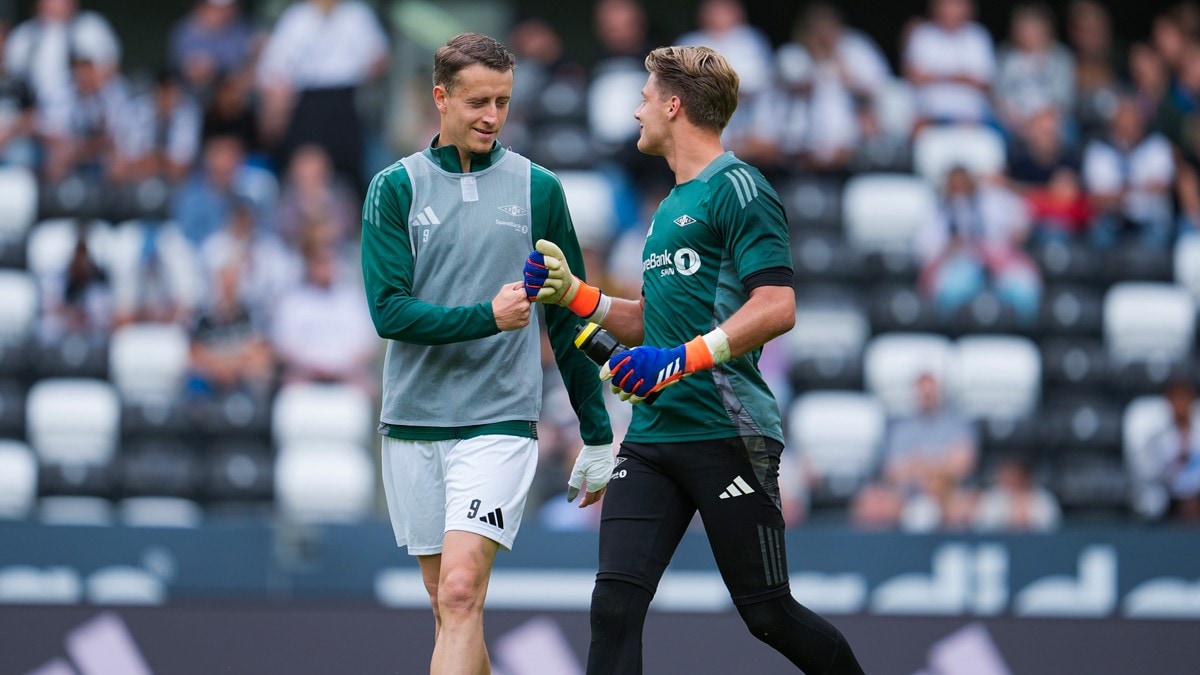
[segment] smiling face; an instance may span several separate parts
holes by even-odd
[[[514,74],[512,70],[495,70],[481,64],[472,64],[459,71],[450,86],[436,85],[433,92],[435,103],[441,115],[439,146],[452,145],[457,147],[465,166],[469,158],[469,153],[486,153],[490,151],[506,120],[513,88]]]
[[[657,76],[651,73],[642,91],[642,100],[634,114],[641,126],[637,146],[638,150],[648,155],[663,155],[667,131],[668,112],[673,104],[670,97],[666,96],[657,80]]]

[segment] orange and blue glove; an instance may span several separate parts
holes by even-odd
[[[602,304],[603,296],[599,288],[588,284],[572,274],[565,257],[560,248],[552,242],[543,239],[536,242],[534,251],[528,255],[524,268],[524,280],[526,295],[530,302],[559,305],[566,307],[579,316],[592,319]]]
[[[610,380],[613,391],[622,400],[638,404],[696,371],[714,368],[714,355],[703,337],[699,336],[688,342],[673,348],[662,348],[639,346],[614,355],[600,370],[601,380]]]

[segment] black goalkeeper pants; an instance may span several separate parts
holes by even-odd
[[[642,629],[648,605],[671,558],[695,513],[699,512],[724,583],[751,633],[784,655],[808,675],[857,675],[863,672],[844,637],[833,625],[795,601],[790,594],[777,480],[782,444],[770,438],[747,437],[698,442],[651,445],[623,442],[603,504],[600,537],[600,561],[591,609],[592,636],[586,675],[637,675],[641,673]]]

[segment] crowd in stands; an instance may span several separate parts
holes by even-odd
[[[807,397],[835,390],[868,397],[867,415],[882,422],[851,482],[838,483],[816,466],[796,424],[791,424],[781,495],[790,525],[826,516],[868,529],[1046,531],[1099,505],[1126,517],[1200,522],[1200,418],[1194,416],[1197,283],[1186,292],[1187,265],[1200,267],[1200,7],[1185,1],[1155,16],[1149,35],[1120,35],[1103,2],[1072,0],[1061,17],[1037,1],[1014,6],[1005,33],[995,35],[976,21],[973,0],[930,0],[927,16],[913,17],[896,34],[897,62],[829,2],[804,3],[788,39],[778,46],[749,21],[741,0],[699,0],[694,31],[658,36],[640,0],[597,0],[591,17],[599,58],[581,66],[551,23],[525,17],[504,37],[520,63],[503,142],[562,175],[591,277],[616,296],[635,297],[640,288],[640,250],[652,210],[671,187],[666,164],[635,150],[646,51],[668,42],[709,45],[728,57],[740,75],[741,102],[723,137],[727,147],[768,175],[788,209],[797,274],[798,311],[820,315],[765,348],[761,362],[788,420]],[[361,199],[381,134],[360,107],[363,87],[385,87],[397,35],[364,0],[296,0],[267,22],[248,15],[237,0],[200,0],[171,28],[162,68],[152,76],[122,68],[120,41],[107,19],[72,0],[37,0],[30,16],[0,27],[0,167],[19,167],[37,178],[39,215],[17,242],[0,247],[2,267],[30,273],[37,287],[37,320],[26,350],[0,354],[0,379],[22,383],[17,399],[42,377],[109,376],[107,351],[122,328],[150,324],[175,326],[187,334],[188,356],[177,399],[191,425],[192,454],[217,447],[238,406],[251,406],[245,418],[266,419],[279,390],[298,383],[334,384],[378,397],[381,350],[362,297],[356,250]],[[1186,299],[1181,351],[1114,353],[1108,291],[1130,280],[1175,287]],[[1011,416],[964,404],[966,335],[1004,335],[1033,345],[1035,384]],[[531,505],[549,528],[594,527],[596,511],[567,508],[561,493],[579,437],[551,359],[547,357],[541,464]],[[937,359],[912,357],[899,379],[904,406],[880,405],[869,341],[892,332],[920,334],[942,346]],[[850,195],[870,177],[880,180],[864,196],[875,234],[855,234]],[[1143,461],[1127,459],[1134,399],[1144,403]],[[381,153],[395,160],[430,141],[415,135]],[[237,437],[275,452],[267,423]],[[610,400],[619,438],[630,410]],[[800,348],[835,331],[810,359]],[[42,494],[64,490],[48,474]],[[116,478],[99,495],[120,494]],[[0,435],[22,437],[17,424]]]

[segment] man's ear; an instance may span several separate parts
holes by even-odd
[[[673,119],[679,116],[681,112],[681,99],[677,96],[673,95],[668,98],[667,105],[667,119]]]
[[[433,98],[439,113],[444,114],[447,112],[447,101],[448,93],[445,87],[439,84],[434,86],[433,91]]]

